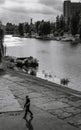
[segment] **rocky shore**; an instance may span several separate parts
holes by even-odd
[[[28,74],[36,76],[36,71],[39,65],[38,60],[37,59],[30,56],[31,57],[26,57],[18,58],[9,56],[5,56],[4,58],[4,62],[5,62],[7,68],[15,70],[24,72]]]

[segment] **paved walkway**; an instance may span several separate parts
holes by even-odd
[[[6,72],[6,74],[0,77],[0,122],[0,130],[12,130],[10,129],[17,130],[62,130],[77,130],[81,129],[81,100],[80,93],[70,90],[66,88],[64,90],[59,88],[52,84],[52,86],[49,82],[31,77],[32,76],[27,76],[23,74],[20,74],[15,72],[9,71],[10,72]],[[28,94],[31,100],[31,109],[34,114],[34,118],[32,120],[28,114],[27,121],[23,120],[24,111],[23,108],[25,100],[25,96]]]
[[[8,112],[13,111],[19,111],[23,110],[18,102],[15,98],[11,91],[10,90],[8,86],[8,85],[5,84],[5,86],[4,86],[4,82],[0,82],[0,112],[6,112],[10,111]]]

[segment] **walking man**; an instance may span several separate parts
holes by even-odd
[[[30,110],[30,100],[29,96],[26,96],[26,101],[24,106],[25,110],[25,114],[23,118],[26,119],[27,113],[29,112],[32,118],[33,116],[33,114]]]

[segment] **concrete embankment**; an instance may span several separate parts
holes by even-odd
[[[23,73],[24,72],[19,72],[18,70],[18,72],[14,70],[13,73],[14,73],[17,75],[17,74],[21,76],[19,77],[23,77],[27,80],[25,81],[31,81],[29,82],[35,83],[39,85],[43,85],[44,87],[49,88],[52,90],[56,89],[60,91],[62,91],[66,93],[75,95],[79,97],[81,97],[81,92],[70,88],[67,86],[62,85],[52,82],[49,81],[41,78],[37,77],[27,74]],[[12,70],[8,69],[8,72],[12,72]],[[15,72],[16,72],[17,73],[15,73]]]
[[[62,129],[63,130],[77,130],[81,129],[81,103],[80,92],[70,89],[66,87],[55,84],[45,80],[28,75],[16,71],[8,70],[0,77],[0,92],[2,93],[3,88],[5,88],[5,94],[0,95],[0,99],[4,99],[3,98],[7,101],[6,105],[4,100],[0,100],[0,111],[3,110],[0,115],[0,129],[3,130],[12,130],[10,129],[17,130],[27,130],[25,129],[34,130],[58,130]],[[31,100],[31,107],[30,107],[34,115],[34,119],[30,119],[29,113],[26,121],[23,119],[24,112],[23,108],[25,101],[25,96],[28,94]],[[12,102],[13,103],[12,107],[8,107],[11,106]],[[6,100],[7,97],[7,95],[9,100]],[[1,107],[1,101],[3,105]],[[17,104],[18,107],[16,107],[16,102]],[[6,110],[6,107],[8,111],[3,111]],[[9,105],[9,101],[12,101],[10,103]],[[11,97],[13,97],[12,100],[11,99]],[[5,87],[6,85],[6,89]],[[20,107],[19,105],[20,103]],[[5,106],[5,110],[4,108]]]

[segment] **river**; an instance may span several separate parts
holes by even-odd
[[[73,45],[72,44],[68,42],[54,41],[50,40],[52,41],[47,40],[49,41],[37,40],[37,39],[13,37],[10,35],[6,35],[4,41],[4,45],[5,43],[7,47],[7,51],[6,55],[20,57],[24,57],[33,56],[33,57],[38,59],[39,61],[39,68],[37,74],[37,76],[51,81],[53,82],[60,83],[60,79],[64,78],[68,78],[70,81],[68,85],[68,87],[73,88],[73,89],[81,91],[81,44]]]

